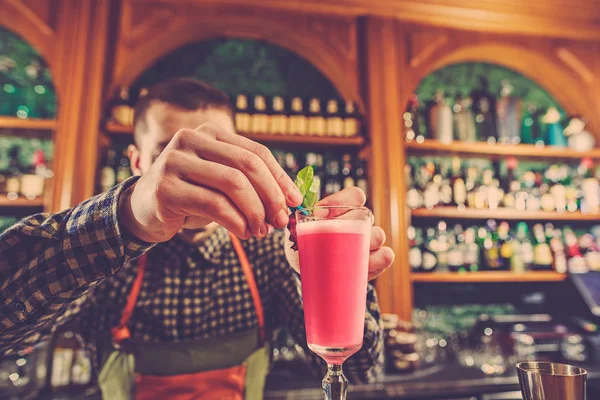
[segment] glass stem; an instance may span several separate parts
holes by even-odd
[[[325,396],[325,400],[345,400],[346,398],[347,388],[348,382],[346,378],[343,373],[342,366],[341,364],[328,364],[328,369],[327,373],[322,382],[322,386]]]

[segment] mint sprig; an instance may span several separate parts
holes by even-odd
[[[320,178],[314,175],[314,168],[311,166],[305,166],[298,174],[295,180],[295,184],[303,197],[303,200],[301,205],[297,207],[290,207],[291,213],[289,218],[288,229],[290,232],[290,240],[293,244],[292,249],[297,250],[296,218],[295,213],[298,210],[309,208],[314,206],[318,200],[320,189]]]

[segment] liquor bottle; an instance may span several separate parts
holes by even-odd
[[[114,102],[111,108],[111,116],[114,121],[120,124],[127,126],[133,126],[133,110],[129,102],[129,90],[125,87],[121,87],[119,91],[119,95],[118,99]]]
[[[453,117],[451,108],[446,104],[443,93],[440,91],[435,94],[435,105],[430,110],[429,119],[430,117],[430,124],[434,138],[443,143],[451,143],[453,139]]]
[[[476,242],[476,232],[475,228],[471,227],[466,229],[464,234],[465,240],[466,250],[464,254],[464,264],[463,264],[465,271],[476,272],[480,267],[480,250]]]
[[[351,187],[355,186],[355,181],[352,172],[352,159],[350,154],[344,154],[342,158],[343,165],[342,169],[343,183],[343,188]]]
[[[454,115],[454,121],[456,132],[456,136],[458,140],[468,142],[476,142],[476,135],[475,118],[471,109],[472,101],[469,97],[464,98],[461,92],[456,92],[455,103],[453,107]]]
[[[500,243],[497,230],[497,223],[493,220],[487,220],[487,227],[483,244],[486,269],[494,271],[504,270],[504,264],[502,259],[500,256]]]
[[[319,99],[315,98],[311,98],[309,102],[308,132],[309,135],[318,136],[325,136],[326,132],[326,121],[321,111],[321,107]]]
[[[440,221],[437,226],[438,231],[437,236],[437,250],[436,254],[437,262],[437,270],[440,272],[447,272],[449,269],[449,260],[450,240],[450,236],[447,230],[447,225],[445,221]]]
[[[267,105],[266,100],[264,96],[258,95],[254,97],[254,106],[253,113],[251,116],[251,133],[263,134],[268,133],[269,120],[269,116],[267,113]]]
[[[344,124],[344,136],[351,137],[358,136],[360,133],[361,126],[357,108],[355,103],[351,101],[346,101],[345,105]]]
[[[463,230],[461,225],[457,224],[454,229],[449,236],[448,266],[450,271],[457,272],[464,272],[464,259],[465,255],[464,236]]]
[[[13,200],[17,198],[20,191],[21,182],[20,178],[23,170],[19,157],[21,149],[17,146],[13,146],[9,151],[9,164],[7,170],[5,189],[8,199]]]
[[[513,239],[510,235],[510,228],[509,224],[505,221],[500,223],[498,230],[498,237],[500,244],[500,258],[501,256],[503,266],[508,270],[513,263],[513,259],[515,256],[513,244]]]
[[[525,271],[533,269],[534,265],[534,250],[533,246],[529,237],[529,228],[526,222],[518,222],[516,230],[516,241],[518,242],[519,246],[518,258],[521,260],[523,267],[521,268]],[[518,268],[521,269],[520,265]]]
[[[449,164],[446,162],[441,162],[440,165],[440,173],[437,178],[439,180],[440,194],[440,202],[442,206],[450,206],[453,201],[453,197],[452,186],[450,181],[449,172]]]
[[[101,170],[100,175],[100,189],[102,192],[106,192],[116,184],[116,154],[114,150],[110,149],[107,154],[107,158],[105,163]]]
[[[337,100],[331,99],[327,103],[327,109],[326,130],[327,136],[338,137],[344,136],[344,122],[340,113]]]
[[[410,266],[412,271],[417,272],[421,270],[423,261],[422,248],[421,250],[422,242],[422,235],[419,239],[419,234],[417,230],[413,225],[408,228],[407,234],[410,248],[408,256]]]
[[[269,124],[269,128],[268,133],[273,134],[277,134],[282,135],[288,133],[288,117],[285,113],[285,106],[283,98],[280,96],[274,96],[272,100],[271,113]]]
[[[304,112],[302,99],[298,97],[293,97],[291,104],[291,113],[289,119],[289,133],[292,135],[308,135],[308,125],[307,118]]]
[[[368,186],[366,174],[366,165],[365,161],[359,158],[357,161],[357,166],[355,170],[355,174],[356,186],[360,188],[364,193],[368,195]]]
[[[44,152],[40,149],[36,149],[33,154],[31,165],[25,173],[21,177],[20,191],[27,199],[34,199],[43,195],[47,169]]]
[[[339,161],[336,156],[331,156],[326,162],[326,176],[325,187],[324,191],[326,196],[330,195],[339,191],[342,189],[339,178],[340,172],[340,165]]]
[[[554,268],[556,272],[561,273],[566,273],[568,269],[565,248],[562,238],[562,232],[558,229],[554,229],[552,233],[552,237],[550,240],[550,246],[553,254],[554,260]]]
[[[116,180],[117,184],[121,183],[127,179],[132,176],[129,159],[127,153],[127,149],[125,148],[122,153],[119,162],[119,166],[117,167]]]
[[[416,185],[414,175],[415,171],[410,164],[405,164],[405,179],[407,183],[408,189],[406,196],[406,200],[407,206],[411,209],[416,209],[422,207],[424,204],[423,194]]]
[[[547,142],[550,146],[561,147],[567,147],[567,141],[563,133],[563,129],[560,124],[560,114],[558,110],[554,107],[550,107],[545,114],[542,119],[545,125],[547,130],[546,137]]]
[[[452,160],[452,187],[453,201],[456,206],[460,208],[464,208],[467,200],[467,191],[464,178],[463,178],[460,158],[454,157]]]
[[[422,254],[422,272],[433,272],[436,270],[438,262],[436,254],[438,246],[438,242],[436,238],[436,232],[434,228],[428,228],[426,234],[426,240],[423,247]]]
[[[565,227],[563,231],[563,239],[566,246],[567,258],[568,256],[567,263],[568,271],[571,273],[583,273],[588,272],[588,267],[584,257],[579,246],[579,242],[575,234],[571,228]]]
[[[520,136],[521,114],[521,100],[513,95],[513,87],[508,80],[503,80],[501,83],[500,99],[497,100],[496,107],[497,125],[498,139],[500,143],[511,144],[518,144],[521,140]]]
[[[536,132],[534,132],[538,124],[533,120],[536,115],[537,109],[535,105],[530,103],[527,106],[524,111],[521,126],[521,143],[528,144],[534,144],[535,142]]]
[[[599,196],[600,190],[600,185],[598,180],[593,172],[593,164],[592,160],[588,158],[584,158],[581,162],[578,168],[578,172],[581,189],[583,193],[583,202],[581,206],[582,212],[597,214],[600,210],[600,200]]]
[[[475,121],[478,140],[487,141],[491,143],[496,143],[497,139],[495,115],[495,100],[492,94],[489,92],[487,79],[483,77],[479,77],[480,86],[471,93],[471,97],[473,101],[473,111],[475,114]]]
[[[543,228],[541,224],[535,224],[533,230],[534,242],[534,246],[533,250],[534,254],[534,270],[552,270],[553,258],[551,249],[546,240]]]
[[[249,106],[247,97],[244,95],[238,95],[236,99],[236,109],[235,118],[236,130],[242,133],[246,133],[250,132],[251,128],[251,117],[248,110]]]

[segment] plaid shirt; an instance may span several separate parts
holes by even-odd
[[[121,192],[137,179],[131,178],[106,193],[97,196],[72,209],[56,214],[38,214],[23,220],[0,235],[0,354],[10,352],[43,339],[62,323],[74,324],[88,345],[97,369],[101,358],[96,349],[111,328],[117,325],[137,272],[135,258],[148,251],[148,262],[142,287],[129,325],[134,339],[149,342],[177,342],[225,335],[258,327],[258,322],[250,292],[228,234],[224,228],[219,228],[205,240],[192,245],[178,236],[167,242],[154,245],[139,241],[121,228],[117,216],[118,199]],[[261,240],[253,239],[244,241],[243,245],[253,269],[262,301],[268,331],[284,326],[305,350],[310,362],[320,374],[324,374],[324,361],[307,349],[299,278],[288,264],[284,252],[284,231],[277,231]],[[380,314],[374,289],[369,284],[363,348],[345,363],[345,369],[351,382],[368,382],[380,377],[383,371],[383,341]]]

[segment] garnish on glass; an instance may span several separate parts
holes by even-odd
[[[301,170],[300,170],[295,180],[295,184],[304,198],[302,202],[298,207],[290,207],[291,213],[289,217],[288,229],[290,232],[290,240],[293,244],[292,249],[297,251],[296,219],[295,213],[297,210],[301,210],[312,207],[314,206],[318,199],[320,190],[320,178],[314,175],[314,168],[311,166],[307,166]]]

